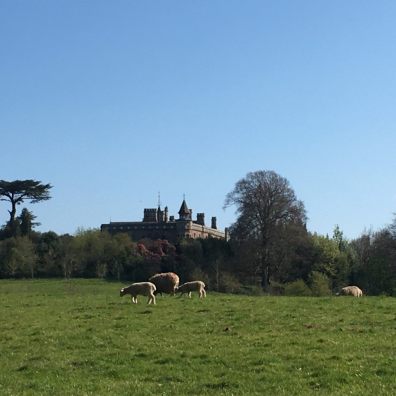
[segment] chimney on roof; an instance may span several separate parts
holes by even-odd
[[[213,229],[217,229],[217,221],[216,217],[212,217],[211,220],[211,228]]]
[[[197,218],[196,223],[200,225],[205,226],[205,219],[204,221],[205,214],[203,213],[197,213]]]

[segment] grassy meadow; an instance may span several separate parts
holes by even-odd
[[[302,395],[317,394],[340,395],[396,395],[396,299],[387,297],[366,297],[359,299],[348,297],[313,298],[309,297],[254,297],[218,294],[209,292],[206,300],[198,300],[196,293],[192,299],[166,296],[157,296],[157,306],[146,305],[147,297],[139,297],[138,305],[132,305],[129,296],[119,298],[119,289],[125,284],[95,280],[24,280],[20,281],[0,280],[0,395],[108,395]]]

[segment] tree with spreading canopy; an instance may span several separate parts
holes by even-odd
[[[10,181],[0,180],[0,200],[10,202],[11,206],[11,210],[9,210],[10,218],[8,224],[12,231],[15,227],[16,213],[17,206],[26,201],[33,203],[37,203],[51,198],[49,191],[52,187],[50,184],[43,184],[39,181],[30,179],[26,180],[20,180]]]
[[[230,232],[233,239],[247,245],[254,258],[254,271],[261,279],[261,284],[264,289],[268,289],[272,270],[275,263],[271,262],[271,250],[274,245],[274,241],[282,231],[291,225],[298,225],[305,228],[306,216],[303,202],[298,200],[288,181],[273,171],[258,171],[248,173],[246,177],[238,181],[232,191],[226,195],[224,208],[234,205],[236,206],[237,221],[232,225]]]

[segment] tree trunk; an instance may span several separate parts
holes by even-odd
[[[219,264],[217,258],[215,262],[216,266],[216,291],[219,291],[219,284],[220,286],[219,277]]]
[[[261,277],[261,285],[263,290],[267,292],[268,292],[270,284],[269,273],[269,268],[267,265],[262,268]]]
[[[15,220],[16,212],[16,202],[13,200],[11,200],[12,208],[10,212],[9,210],[10,218],[10,224],[14,224]]]
[[[116,261],[117,276],[117,280],[120,281],[121,275],[121,263],[120,265],[117,259]]]
[[[12,200],[11,202],[12,206],[11,212],[9,209],[8,211],[10,215],[10,219],[8,223],[7,222],[7,226],[9,237],[15,237],[17,234],[18,226],[16,218],[16,205],[15,201]]]
[[[269,256],[268,247],[264,247],[264,253],[261,258],[261,285],[264,291],[268,292],[269,291],[270,279],[270,269]]]

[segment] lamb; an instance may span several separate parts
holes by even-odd
[[[349,286],[342,288],[340,294],[343,295],[347,296],[348,295],[356,297],[361,297],[363,294],[362,290],[359,287],[355,286]]]
[[[138,304],[137,303],[137,295],[149,296],[148,303],[149,305],[151,303],[156,304],[156,302],[154,292],[156,291],[156,287],[153,283],[149,282],[137,282],[139,283],[134,283],[129,286],[125,287],[120,290],[120,295],[121,297],[125,295],[126,294],[130,294],[131,296],[132,303]]]
[[[160,293],[165,293],[169,294],[174,295],[177,288],[179,284],[179,276],[176,274],[172,272],[168,272],[164,273],[160,273],[156,274],[149,278],[149,281],[156,285],[156,290],[155,294]]]
[[[207,297],[206,296],[205,286],[204,282],[200,281],[190,281],[192,282],[187,282],[183,284],[176,289],[176,293],[181,293],[181,297],[184,293],[188,293],[189,298],[191,298],[191,292],[196,290],[199,294],[199,298]]]

